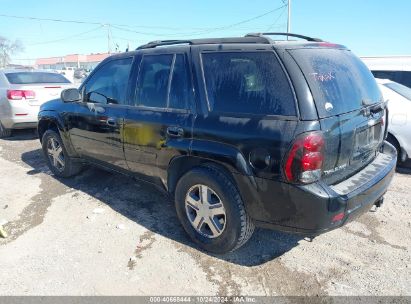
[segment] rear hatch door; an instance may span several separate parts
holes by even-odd
[[[347,49],[325,48],[302,48],[288,51],[300,67],[310,87],[316,106],[326,143],[325,150],[325,159],[323,165],[323,179],[327,184],[332,184],[342,180],[354,174],[373,160],[376,156],[383,141],[384,131],[385,104],[374,77],[362,61]]]

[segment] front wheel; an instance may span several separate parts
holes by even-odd
[[[56,176],[65,178],[73,176],[79,173],[82,168],[82,164],[74,161],[68,154],[60,137],[58,133],[53,130],[47,130],[44,134],[42,138],[42,146],[43,152],[45,156],[47,164],[49,168]]]
[[[234,250],[245,244],[252,235],[254,230],[254,225],[251,219],[247,214],[241,197],[233,181],[223,172],[217,168],[204,166],[191,170],[182,177],[177,184],[175,195],[175,204],[178,217],[188,235],[205,250],[215,253],[226,253]]]

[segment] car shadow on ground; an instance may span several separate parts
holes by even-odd
[[[12,136],[4,138],[2,138],[2,140],[11,141],[24,141],[29,140],[38,139],[38,136],[37,129],[22,129],[20,130],[13,130],[12,132]]]
[[[150,184],[119,174],[110,172],[97,168],[89,166],[78,176],[67,179],[54,178],[68,187],[81,191],[95,198],[126,217],[153,232],[175,241],[185,246],[200,250],[187,236],[178,220],[172,200],[165,192]],[[262,229],[257,229],[248,243],[234,252],[223,255],[209,254],[219,259],[243,266],[256,266],[272,260],[282,255],[298,245],[298,242],[303,238],[294,235]],[[22,153],[22,160],[33,168],[28,174],[33,175],[45,172],[51,174],[44,160],[41,149]]]

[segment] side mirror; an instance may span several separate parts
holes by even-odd
[[[68,88],[70,89],[66,89],[61,92],[61,97],[62,101],[67,103],[69,102],[73,102],[80,101],[81,99],[81,95],[78,89],[74,88]]]
[[[110,97],[108,97],[100,93],[96,92],[91,92],[87,94],[87,100],[91,102],[103,104],[118,104],[118,102],[114,99]]]

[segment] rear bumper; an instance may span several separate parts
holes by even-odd
[[[27,115],[26,116],[22,116],[9,118],[4,120],[5,121],[1,120],[5,128],[10,129],[22,129],[37,128],[38,121],[37,116],[35,117]]]
[[[6,129],[12,129],[37,128],[39,108],[39,106],[21,105],[17,106],[10,106],[8,113],[5,113],[1,118],[2,123]]]
[[[382,151],[377,158],[355,175],[338,184],[330,186],[322,182],[306,185],[294,185],[263,179],[256,179],[257,190],[254,194],[258,200],[246,204],[247,210],[258,226],[266,228],[314,236],[339,227],[368,211],[377,202],[381,199],[387,190],[395,171],[397,157],[395,148],[385,141]],[[337,214],[343,218],[336,220]]]

